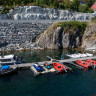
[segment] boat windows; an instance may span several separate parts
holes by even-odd
[[[1,62],[6,62],[11,61],[11,59],[0,59]]]

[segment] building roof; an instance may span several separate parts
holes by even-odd
[[[94,10],[96,10],[96,1],[92,6],[91,8]]]
[[[6,55],[2,57],[1,55],[0,58],[1,59],[11,59],[15,56],[13,54],[11,55]]]

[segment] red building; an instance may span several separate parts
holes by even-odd
[[[93,9],[96,14],[96,1],[92,6],[91,8]]]

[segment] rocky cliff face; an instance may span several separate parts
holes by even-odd
[[[85,32],[84,32],[82,46],[80,47],[86,48],[84,49],[89,50],[96,49],[96,23],[92,23],[90,22],[87,27]]]
[[[82,40],[83,34],[85,29],[81,28],[83,26],[77,24],[79,23],[75,22],[75,24],[71,22],[67,23],[67,24],[65,23],[64,27],[60,26],[59,23],[55,23],[44,32],[45,33],[39,34],[41,35],[37,38],[36,42],[40,47],[45,48],[52,49],[65,48],[69,48],[67,47],[72,48],[77,48],[81,46],[82,44]]]
[[[59,10],[51,8],[44,8],[37,6],[22,6],[24,7],[18,6],[20,7],[17,7],[11,10],[10,11],[8,14],[4,14],[0,15],[0,19],[6,19],[21,20],[90,20],[90,19],[93,15],[94,14],[88,13],[78,13],[70,12],[67,10]]]

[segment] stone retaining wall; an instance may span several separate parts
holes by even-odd
[[[0,22],[0,42],[1,44],[0,45],[4,44],[3,45],[6,43],[7,44],[21,44],[26,42],[31,43],[29,42],[34,42],[35,38],[42,32],[52,24],[53,23],[48,22],[50,23],[46,22],[37,23],[33,22],[34,23],[30,22],[25,22],[27,21],[23,22],[8,22],[10,23],[6,22]]]

